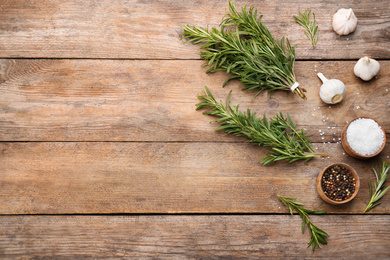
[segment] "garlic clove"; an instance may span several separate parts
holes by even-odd
[[[346,98],[346,88],[343,82],[337,79],[328,79],[321,73],[317,73],[318,77],[322,80],[323,84],[320,88],[320,92],[319,92],[321,100],[326,103],[329,104],[335,104],[339,103]]]
[[[358,60],[354,67],[354,74],[358,77],[365,81],[369,81],[370,80],[377,75],[380,69],[380,65],[379,62],[366,56]]]
[[[352,9],[347,9],[341,8],[343,9],[340,9],[334,14],[332,24],[333,29],[337,34],[342,35],[347,35],[355,31],[355,30],[357,26],[357,19]]]

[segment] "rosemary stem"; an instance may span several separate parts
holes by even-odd
[[[227,133],[248,138],[250,142],[262,146],[272,148],[262,160],[263,165],[282,160],[286,160],[290,162],[294,162],[298,160],[303,160],[307,161],[321,155],[317,155],[312,147],[310,142],[304,134],[304,130],[298,132],[295,128],[297,124],[293,123],[288,113],[286,119],[281,112],[268,120],[264,115],[263,119],[258,118],[248,108],[246,114],[238,110],[239,105],[235,106],[229,102],[230,92],[225,105],[221,102],[217,102],[207,87],[205,87],[205,95],[197,95],[202,102],[197,104],[197,109],[207,108],[212,109],[203,113],[219,117],[219,119],[213,120],[222,124],[216,130],[222,130]]]
[[[291,87],[295,82],[294,64],[295,62],[295,46],[291,46],[287,38],[283,38],[279,40],[275,39],[264,24],[260,21],[262,17],[252,5],[249,9],[246,6],[242,8],[240,13],[236,8],[235,4],[229,1],[229,12],[225,16],[220,24],[220,30],[213,27],[210,29],[202,29],[196,26],[183,26],[184,31],[182,39],[195,44],[204,44],[201,48],[201,58],[205,60],[204,65],[209,67],[206,73],[210,73],[223,70],[232,75],[222,84],[224,85],[232,79],[239,79],[243,84],[243,90],[247,91],[256,90],[255,97],[261,92],[265,90],[271,94],[277,90],[291,91]],[[302,98],[306,99],[303,89],[297,88],[293,92]]]

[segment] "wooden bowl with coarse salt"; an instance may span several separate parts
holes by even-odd
[[[386,142],[386,134],[383,128],[375,119],[368,117],[359,117],[354,119],[350,122],[344,127],[341,135],[341,139],[342,145],[345,151],[351,156],[358,159],[368,159],[373,157],[381,153],[385,146]]]

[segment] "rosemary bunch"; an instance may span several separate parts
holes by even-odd
[[[281,112],[268,121],[264,113],[263,119],[256,118],[256,114],[252,113],[249,108],[246,113],[239,112],[239,105],[235,106],[228,101],[231,91],[229,94],[225,105],[221,102],[217,102],[208,88],[205,86],[205,95],[201,95],[196,96],[203,101],[196,104],[197,110],[205,108],[211,108],[212,110],[203,113],[219,117],[219,118],[212,122],[220,122],[222,125],[215,130],[222,130],[227,133],[237,136],[243,136],[249,139],[249,141],[260,146],[271,147],[272,149],[261,161],[263,165],[282,160],[286,160],[292,162],[299,160],[303,160],[307,161],[318,155],[313,149],[310,142],[304,134],[305,130],[296,130],[296,123],[293,123],[289,115],[285,118]]]
[[[310,219],[309,214],[325,214],[325,211],[314,211],[306,209],[302,207],[304,204],[296,201],[295,202],[296,198],[288,198],[277,195],[280,200],[286,205],[292,216],[294,208],[303,220],[302,225],[302,232],[303,234],[306,224],[310,232],[311,238],[308,243],[308,247],[311,246],[313,251],[317,248],[315,247],[321,248],[320,244],[327,245],[326,237],[330,236],[324,231],[313,224]]]
[[[318,40],[318,27],[316,24],[315,14],[313,12],[313,20],[310,24],[310,19],[311,9],[310,11],[309,7],[303,15],[300,11],[298,16],[293,16],[294,20],[299,24],[306,29],[305,34],[309,39],[313,45],[313,49],[315,47]]]
[[[374,187],[375,191],[373,194],[373,190],[371,182],[369,180],[370,200],[364,212],[365,213],[367,212],[376,206],[378,206],[382,202],[378,202],[387,192],[390,188],[390,186],[389,186],[382,190],[383,187],[389,175],[388,173],[390,169],[390,164],[386,162],[381,162],[383,163],[379,165],[379,175],[378,172],[374,169],[376,168],[372,168],[376,177],[376,184],[374,181]]]
[[[297,87],[294,70],[295,56],[295,47],[291,46],[287,38],[283,37],[280,41],[273,38],[267,27],[261,21],[262,15],[258,16],[253,6],[247,10],[247,6],[243,7],[241,12],[238,12],[234,3],[229,2],[229,11],[220,24],[220,31],[214,27],[210,29],[203,29],[197,26],[183,26],[183,39],[194,44],[202,43],[201,50],[201,58],[205,60],[204,66],[209,66],[208,72],[225,71],[231,75],[223,84],[224,87],[230,79],[239,79],[244,86],[242,90],[257,90],[256,96],[266,89],[271,95],[275,90],[292,90],[301,97],[306,100],[304,89]]]

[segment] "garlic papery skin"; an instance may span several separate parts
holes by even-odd
[[[340,9],[334,14],[333,19],[332,25],[333,29],[337,34],[342,35],[347,35],[355,31],[355,30],[357,26],[357,19],[351,8],[350,9],[346,9],[342,8],[343,9]]]
[[[369,81],[370,80],[377,75],[380,69],[380,65],[378,61],[375,60],[368,57],[364,57],[360,59],[359,59],[355,65],[354,68],[354,74],[358,77],[365,81]]]
[[[343,82],[337,79],[328,79],[321,73],[317,73],[318,77],[322,80],[323,84],[320,88],[320,92],[319,93],[322,100],[324,102],[328,104],[336,104],[341,102],[346,96],[346,87]]]

